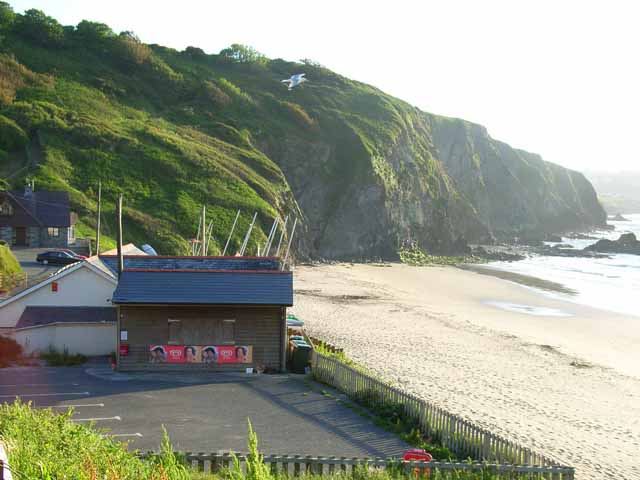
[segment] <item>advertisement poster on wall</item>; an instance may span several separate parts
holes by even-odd
[[[191,345],[151,345],[149,348],[149,359],[150,363],[196,363],[219,364],[248,364],[252,362],[252,346],[247,346],[227,345],[221,346],[207,345],[203,346]]]

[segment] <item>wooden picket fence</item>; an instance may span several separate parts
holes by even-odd
[[[431,403],[387,384],[367,374],[350,367],[335,359],[314,351],[312,355],[312,372],[316,379],[335,388],[351,397],[360,398],[371,398],[384,403],[404,405],[405,413],[415,421],[423,433],[447,447],[459,458],[467,458],[500,464],[544,466],[561,466],[557,460],[511,441],[480,427],[465,419],[450,413]]]
[[[483,463],[422,462],[416,461],[404,462],[397,459],[369,458],[325,457],[290,455],[264,455],[263,460],[273,474],[293,476],[312,474],[320,476],[333,474],[341,472],[352,473],[358,468],[377,469],[395,469],[414,477],[416,473],[424,477],[440,472],[447,479],[446,473],[459,474],[465,472],[484,472],[492,475],[496,479],[527,479],[574,480],[574,469],[569,467],[553,466],[537,466],[507,465]],[[193,469],[207,473],[214,473],[233,466],[233,456],[237,458],[242,470],[246,472],[246,462],[250,455],[239,453],[197,453],[178,453]],[[150,451],[145,456],[156,455]]]

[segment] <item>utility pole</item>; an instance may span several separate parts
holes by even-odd
[[[101,211],[101,181],[99,181],[98,190],[97,216],[96,225],[96,232],[95,243],[96,255],[99,255],[100,251],[100,233]]]
[[[206,207],[203,203],[201,217],[202,215],[202,227],[201,252],[201,256],[206,256],[206,242],[207,238],[206,217]]]
[[[124,265],[122,249],[122,202],[123,198],[122,194],[119,194],[116,206],[117,224],[117,244],[118,266],[118,278],[120,278],[122,273],[124,269]]]

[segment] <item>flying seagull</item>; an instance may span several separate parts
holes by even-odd
[[[302,74],[297,74],[293,75],[288,79],[282,80],[282,83],[284,83],[288,84],[288,90],[291,90],[295,87],[308,80],[305,77],[304,79],[305,73],[300,73]]]

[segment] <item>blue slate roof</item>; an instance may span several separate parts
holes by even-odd
[[[27,306],[24,310],[17,323],[15,328],[26,328],[47,325],[57,323],[115,323],[117,319],[117,310],[113,307],[84,307],[62,306]]]
[[[124,256],[124,269],[183,270],[242,270],[247,271],[264,270],[275,271],[280,270],[280,262],[278,258],[264,257],[174,257],[141,255],[139,256]],[[100,258],[103,262],[112,272],[117,273],[117,256],[105,256],[103,254]]]
[[[114,304],[207,304],[230,305],[276,305],[289,306],[293,305],[293,284],[291,272],[260,273],[243,271],[173,271],[169,270],[135,271],[125,270],[122,274],[112,300]]]
[[[68,227],[75,223],[76,217],[70,210],[69,196],[66,191],[41,191],[35,191],[28,194],[23,191],[0,192],[0,202],[6,198],[12,203],[17,204],[14,210],[14,215],[2,219],[2,224],[12,226]]]

